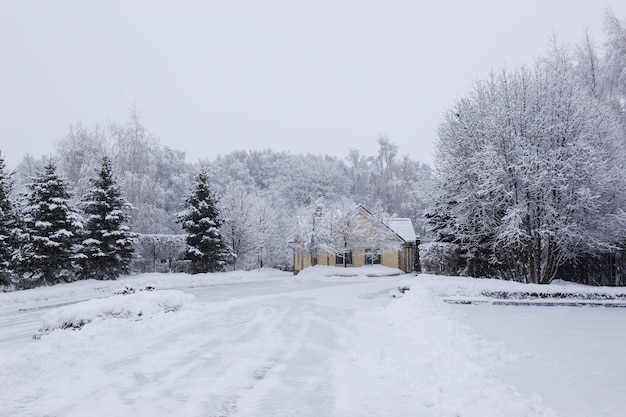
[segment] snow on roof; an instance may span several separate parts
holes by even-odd
[[[406,242],[415,242],[417,238],[412,222],[410,218],[391,218],[386,221],[387,226],[401,238]]]

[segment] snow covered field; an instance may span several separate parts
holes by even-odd
[[[514,283],[446,277],[396,275],[397,271],[375,268],[349,269],[315,267],[296,275],[270,270],[205,275],[149,274],[129,277],[116,281],[87,281],[0,295],[0,416],[464,416],[488,417],[493,416],[621,416],[626,408],[625,385],[626,308],[599,307],[543,307],[448,304],[442,300],[484,300],[484,291],[517,291],[531,288]],[[550,291],[585,293],[592,290],[583,287],[551,286]],[[397,287],[412,287],[402,295]],[[602,289],[608,294],[619,294],[618,290]]]

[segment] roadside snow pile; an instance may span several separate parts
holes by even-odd
[[[97,319],[118,318],[128,318],[135,319],[160,313],[178,311],[186,304],[194,301],[195,297],[181,291],[171,290],[161,291],[144,291],[126,294],[121,294],[106,298],[94,299],[58,308],[47,312],[42,319],[42,331],[46,332],[56,329],[79,329],[83,326]]]
[[[317,265],[315,266],[306,268],[299,272],[297,277],[307,279],[324,277],[329,278],[338,277],[347,278],[351,277],[356,278],[369,278],[393,276],[397,276],[405,274],[405,272],[399,269],[387,267],[382,265],[369,265],[358,267],[351,267],[331,266]]]
[[[152,291],[156,288],[152,285],[146,285],[142,288],[137,289],[134,287],[130,285],[127,284],[113,291],[114,296],[115,295],[127,295],[132,294],[138,291]]]
[[[503,345],[487,342],[473,335],[468,327],[462,325],[451,308],[426,289],[414,286],[411,291],[385,308],[376,312],[362,313],[360,333],[371,338],[354,347],[351,366],[362,375],[352,375],[344,394],[349,397],[349,390],[360,392],[362,398],[385,397],[400,408],[390,413],[399,415],[446,416],[487,417],[542,417],[555,416],[554,411],[545,406],[539,396],[524,397],[496,376],[507,363],[516,358],[506,352]],[[386,329],[380,335],[373,334],[371,329]],[[381,406],[380,414],[371,415],[385,415]],[[380,338],[387,341],[380,344]],[[380,381],[374,385],[370,381]]]
[[[474,303],[551,305],[555,304],[572,305],[585,305],[626,306],[626,289],[611,287],[595,287],[561,281],[554,282],[548,285],[530,284],[492,279],[479,279],[468,277],[458,277],[422,274],[415,277],[401,281],[398,290],[403,293],[416,286],[428,289],[438,296],[449,302],[458,303]]]

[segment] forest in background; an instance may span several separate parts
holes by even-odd
[[[293,252],[288,246],[297,228],[296,215],[316,204],[326,204],[346,198],[366,207],[379,207],[392,215],[411,218],[419,233],[425,233],[424,213],[434,186],[433,172],[429,166],[400,153],[400,149],[384,135],[378,138],[379,149],[377,155],[362,155],[359,150],[351,149],[345,159],[324,155],[294,154],[269,150],[253,151],[237,151],[217,157],[214,161],[202,160],[195,163],[186,162],[184,152],[162,145],[143,123],[139,111],[132,109],[125,124],[110,123],[107,127],[88,127],[78,124],[70,126],[66,135],[57,142],[54,155],[36,158],[27,154],[15,170],[15,194],[22,192],[33,176],[52,157],[71,187],[76,200],[89,189],[89,179],[98,168],[102,154],[110,157],[124,196],[132,206],[130,227],[145,244],[147,264],[143,269],[155,268],[156,257],[168,260],[181,257],[179,249],[183,232],[175,217],[182,209],[194,176],[202,168],[209,173],[211,184],[218,198],[224,238],[237,255],[235,268],[248,269],[261,265],[286,269],[291,268]],[[211,140],[206,140],[207,147],[211,147]],[[159,256],[155,246],[161,247]]]

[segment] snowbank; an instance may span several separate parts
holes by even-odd
[[[317,265],[315,266],[306,268],[299,272],[297,276],[299,278],[311,279],[312,278],[327,278],[338,277],[347,278],[351,277],[356,278],[368,278],[377,277],[396,276],[406,274],[402,270],[381,265],[369,265],[358,267],[346,267]]]
[[[292,280],[294,275],[290,272],[280,271],[274,269],[264,268],[259,270],[249,271],[236,271],[190,275],[185,273],[149,273],[119,277],[117,280],[96,280],[92,279],[35,288],[26,290],[6,292],[0,292],[0,314],[3,310],[12,309],[17,306],[24,310],[31,310],[43,306],[48,307],[55,304],[64,304],[71,302],[83,301],[90,298],[107,297],[123,286],[138,288],[150,285],[158,290],[165,289],[178,289],[198,287],[261,282],[280,282]]]
[[[77,329],[97,319],[118,318],[128,318],[135,319],[164,312],[178,311],[183,305],[194,301],[194,297],[177,290],[165,290],[163,291],[142,291],[129,294],[121,294],[106,298],[94,299],[54,309],[46,313],[42,318],[42,331],[70,328]]]
[[[525,305],[530,304],[544,305],[548,304],[587,305],[626,306],[626,288],[606,287],[595,287],[560,281],[556,281],[549,285],[530,284],[492,279],[479,279],[468,277],[446,276],[422,274],[402,281],[398,284],[400,292],[404,292],[416,286],[430,290],[434,294],[450,302],[467,303],[501,303]]]
[[[393,302],[387,307],[372,314],[366,314],[361,318],[367,329],[378,328],[386,329],[384,336],[389,342],[381,344],[373,340],[358,347],[353,360],[355,366],[363,370],[363,378],[352,381],[362,385],[367,377],[369,363],[373,358],[379,361],[377,372],[384,371],[378,378],[384,381],[393,390],[388,395],[397,397],[397,404],[406,403],[408,398],[415,415],[483,417],[522,417],[555,416],[554,411],[546,407],[539,396],[524,397],[496,376],[504,365],[515,358],[506,352],[502,345],[487,342],[473,335],[468,327],[462,325],[451,308],[426,289],[414,286],[405,296]],[[382,387],[378,385],[371,388],[379,391]],[[371,392],[372,397],[381,393]]]

